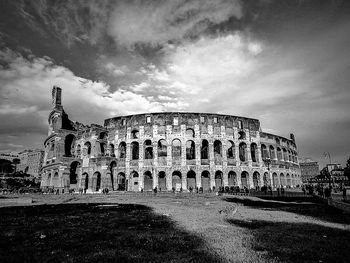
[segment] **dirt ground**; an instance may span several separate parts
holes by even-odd
[[[173,194],[154,195],[150,194],[112,194],[110,195],[40,195],[26,196],[34,199],[32,205],[24,207],[19,204],[0,208],[0,243],[2,250],[0,257],[6,261],[35,262],[39,257],[56,262],[97,261],[106,262],[199,262],[347,262],[350,257],[350,216],[321,204],[306,202],[287,202],[266,200],[250,197],[239,197],[207,195]],[[70,243],[89,247],[89,252],[86,257],[81,257],[87,251],[71,247]],[[65,249],[54,249],[66,243]],[[124,240],[129,240],[131,244],[125,244]],[[114,233],[107,238],[104,234]],[[94,236],[98,231],[102,236]],[[45,228],[45,222],[51,226]],[[100,247],[100,243],[109,248]],[[89,236],[95,243],[89,241]],[[62,256],[66,251],[68,256]],[[82,230],[86,235],[81,236]],[[146,228],[139,228],[140,224]]]

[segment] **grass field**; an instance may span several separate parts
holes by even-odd
[[[154,196],[153,195],[131,195],[41,196],[32,196],[35,202],[33,206],[16,206],[0,208],[0,262],[348,262],[350,257],[350,216],[321,204],[315,204],[307,202],[287,202],[249,198],[220,197],[212,195],[172,195]]]

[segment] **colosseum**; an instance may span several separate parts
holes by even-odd
[[[212,191],[222,186],[238,186],[242,188],[255,188],[265,185],[275,187],[294,187],[300,184],[300,168],[298,162],[297,148],[294,135],[290,134],[289,138],[262,132],[259,120],[250,118],[210,113],[172,112],[150,113],[116,117],[104,120],[104,126],[94,124],[86,125],[71,121],[63,109],[61,98],[62,90],[58,87],[52,87],[52,110],[48,117],[49,127],[48,135],[44,142],[45,152],[42,174],[41,187],[45,189],[55,189],[64,192],[72,190],[91,192],[99,192],[107,188],[114,191],[150,191],[156,188],[161,191],[187,191],[200,188],[204,191]]]

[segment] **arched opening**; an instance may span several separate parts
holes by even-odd
[[[196,174],[193,170],[189,170],[191,171],[188,171],[187,176],[187,189],[191,189],[189,188],[195,189],[196,187]]]
[[[126,144],[125,142],[121,142],[119,145],[118,149],[119,153],[119,158],[121,159],[125,159],[126,157]]]
[[[263,182],[264,186],[269,186],[270,184],[270,180],[269,175],[266,171],[263,176]]]
[[[208,156],[208,141],[204,139],[203,141],[202,139],[201,152],[201,159],[206,159],[210,158]]]
[[[139,131],[137,130],[133,130],[131,133],[131,138],[134,139],[138,139],[139,137]]]
[[[114,157],[115,157],[115,149],[114,144],[109,144],[109,156]]]
[[[235,159],[235,150],[234,146],[235,148],[233,141],[229,140],[228,142],[227,157],[229,159]]]
[[[291,156],[291,152],[292,151],[288,150],[288,161],[291,162],[292,160]]]
[[[246,139],[246,135],[244,131],[239,131],[238,134],[238,139],[243,140],[245,140]]]
[[[186,158],[187,160],[191,160],[195,159],[195,143],[193,141],[189,140],[186,143]]]
[[[77,177],[78,177],[76,169],[80,167],[80,163],[77,161],[75,161],[71,163],[70,168],[70,185],[74,185],[77,184]]]
[[[260,176],[259,172],[255,171],[253,174],[253,184],[255,188],[259,187]]]
[[[152,173],[150,171],[146,171],[144,174],[144,190],[147,191],[151,191],[153,188],[153,180]]]
[[[59,176],[58,172],[55,172],[53,178],[53,185],[54,187],[58,187],[59,185]]]
[[[269,158],[268,152],[267,148],[265,144],[262,144],[261,147],[262,160],[265,160]]]
[[[132,171],[131,174],[132,191],[139,191],[139,175],[136,171]]]
[[[81,146],[79,143],[77,146],[76,152],[76,156],[77,158],[81,158]]]
[[[86,155],[90,155],[91,153],[91,144],[88,140],[86,143],[85,141],[84,148],[84,152]]]
[[[246,160],[246,150],[247,146],[246,143],[243,142],[239,144],[239,157],[241,162],[245,162]]]
[[[175,188],[176,191],[180,191],[181,187],[182,189],[181,172],[179,171],[174,171],[172,174],[172,187]]]
[[[84,189],[87,190],[89,186],[89,177],[87,173],[83,173],[82,178],[84,178]]]
[[[161,190],[165,190],[167,189],[166,184],[166,173],[164,171],[160,171],[158,174],[158,182],[160,192]]]
[[[278,161],[281,161],[282,159],[282,152],[280,148],[278,146],[277,148],[277,157]]]
[[[228,174],[228,186],[234,186],[236,185],[237,177],[236,173],[234,171],[230,171]]]
[[[280,173],[280,182],[281,186],[286,186],[286,179],[283,173]]]
[[[153,159],[153,150],[152,141],[150,140],[145,140],[144,145],[144,159]]]
[[[99,135],[99,139],[102,140],[107,140],[108,136],[108,133],[106,132],[101,132]]]
[[[249,188],[249,186],[248,182],[249,176],[248,172],[244,171],[241,173],[241,184],[243,188],[246,187],[244,188]]]
[[[65,155],[66,157],[70,157],[74,155],[73,152],[74,154],[74,148],[75,136],[72,134],[70,134],[65,137]]]
[[[291,176],[288,172],[286,178],[287,176],[287,185],[289,186],[293,185],[291,183]]]
[[[46,186],[51,186],[51,173],[49,173],[47,177],[47,182]]]
[[[203,190],[204,191],[209,191],[210,189],[210,173],[206,170],[201,173],[201,182]]]
[[[193,129],[189,128],[186,130],[186,136],[192,138],[194,138],[195,137],[195,133]]]
[[[219,190],[219,187],[223,186],[223,175],[222,171],[219,171],[219,170],[215,172],[215,185],[217,190]]]
[[[105,148],[106,150],[106,144],[101,142],[100,143],[100,156],[105,156],[105,151],[106,153]]]
[[[101,176],[100,172],[95,172],[93,175],[93,180],[92,182],[93,188],[95,191],[99,191],[101,187]]]
[[[217,140],[215,140],[214,143],[214,156],[220,156],[221,158],[222,154],[222,145],[221,141]]]
[[[252,162],[257,162],[257,147],[256,143],[252,143],[250,149],[251,147],[251,156]]]
[[[276,173],[275,172],[272,174],[273,180],[273,186],[276,187],[278,186],[278,177]]]
[[[270,158],[272,159],[276,159],[275,150],[273,146],[272,145],[269,147],[270,153]]]
[[[278,146],[280,144],[280,140],[277,138],[275,138],[275,141]]]
[[[174,139],[172,142],[172,157],[175,158],[181,158],[181,141],[178,139]]]
[[[134,160],[138,160],[139,158],[139,143],[135,141],[131,143],[131,159]]]
[[[163,139],[162,139],[158,141],[158,157],[167,157],[167,144],[165,140]]]
[[[117,165],[116,166],[116,161],[112,161],[109,166],[110,176],[111,184],[113,192],[115,190],[114,185],[114,170]]]
[[[123,172],[119,172],[121,173],[118,173],[117,178],[117,190],[120,191],[125,191],[126,189],[126,177],[124,173]]]

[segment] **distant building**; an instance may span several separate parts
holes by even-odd
[[[310,179],[315,177],[320,174],[319,166],[318,162],[313,160],[310,158],[301,158],[299,163],[301,171],[301,178],[303,182],[305,182]]]
[[[0,159],[2,159],[7,160],[12,162],[14,160],[12,159],[19,158],[19,155],[16,153],[10,152],[12,153],[0,153]]]
[[[44,155],[44,151],[40,149],[36,149],[34,150],[26,150],[17,154],[19,155],[20,163],[18,166],[17,170],[31,175],[37,178],[40,177],[40,173],[43,162]]]

